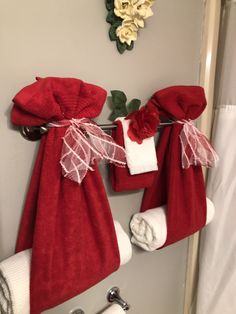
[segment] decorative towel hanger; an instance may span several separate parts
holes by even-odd
[[[21,126],[20,128],[20,132],[24,139],[31,141],[36,141],[40,140],[42,136],[48,132],[49,126],[45,125],[40,125],[42,126]],[[98,125],[101,129],[105,131],[109,131],[114,129],[118,126],[115,124],[111,124],[99,124]],[[158,129],[169,125],[171,125],[176,122],[174,121],[164,121],[166,122],[161,122],[159,126],[158,125]]]

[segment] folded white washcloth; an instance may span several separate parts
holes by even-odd
[[[143,140],[142,144],[138,144],[137,142],[132,141],[129,137],[127,133],[129,126],[131,120],[125,120],[125,118],[116,119],[120,121],[122,125],[124,138],[124,142],[126,153],[127,165],[129,169],[130,174],[133,175],[153,171],[158,170],[156,153],[154,137],[151,137]]]
[[[5,260],[0,263],[0,314],[29,314],[30,310],[30,303],[29,299],[30,295],[29,293],[30,279],[31,249],[29,249],[16,254]],[[118,221],[114,221],[114,223],[117,239],[120,255],[120,265],[124,265],[126,263],[131,259],[132,253],[132,248],[130,240],[128,236],[125,232]]]
[[[122,308],[121,306],[117,304],[114,304],[109,307],[103,312],[101,313],[104,314],[119,314],[126,313]]]
[[[151,209],[144,212],[135,214],[132,218],[130,224],[131,231],[133,235],[131,239],[131,242],[142,248],[147,251],[153,251],[161,247],[165,244],[167,237],[166,209],[166,206],[163,206]],[[207,206],[206,225],[211,222],[214,216],[215,212],[215,208],[213,203],[207,198]]]
[[[114,224],[117,237],[117,239],[120,255],[120,265],[124,265],[124,264],[128,263],[132,256],[132,246],[130,240],[128,236],[123,229],[119,222],[118,222],[114,220]]]
[[[29,284],[30,272],[31,254],[31,250],[27,250],[16,254],[5,260],[0,263],[0,279],[1,283],[0,294],[0,305],[1,313],[8,314],[29,314]]]

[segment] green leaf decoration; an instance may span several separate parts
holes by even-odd
[[[128,44],[126,49],[130,51],[131,50],[134,48],[134,42],[133,40],[129,46]]]
[[[110,114],[109,119],[110,121],[114,121],[116,119],[120,117],[124,117],[127,116],[127,111],[125,106],[124,108],[120,109],[116,109]]]
[[[112,90],[111,93],[111,103],[112,111],[109,117],[109,120],[113,121],[117,118],[120,117],[124,117],[128,115],[130,113],[136,110],[138,110],[141,104],[141,101],[138,99],[132,99],[126,106],[127,98],[124,92],[119,90]]]
[[[138,99],[133,99],[128,103],[127,108],[128,113],[130,113],[134,111],[138,110],[141,105],[141,101]]]
[[[117,48],[120,54],[123,54],[125,50],[126,50],[128,45],[125,43],[121,43],[118,37],[117,36],[116,45],[117,43]]]
[[[114,109],[117,108],[127,107],[126,106],[126,104],[127,98],[124,92],[123,92],[119,90],[113,90],[111,91],[113,106],[114,104]]]
[[[106,20],[107,22],[113,25],[114,24],[118,22],[120,22],[119,25],[121,25],[122,21],[122,19],[120,17],[116,16],[113,10],[111,10],[110,12],[109,10]]]
[[[110,11],[110,10],[114,10],[114,0],[105,0],[107,10]]]
[[[118,26],[119,26],[121,22],[119,21],[117,22],[112,25],[111,26],[109,32],[109,36],[111,41],[115,41],[119,39],[118,38],[116,34],[116,30]]]

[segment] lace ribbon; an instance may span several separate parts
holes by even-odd
[[[195,126],[193,120],[184,120],[180,121],[177,121],[177,123],[183,124],[183,128],[179,136],[180,138],[182,150],[182,168],[188,168],[192,165],[200,165],[205,166],[209,168],[216,166],[219,158],[213,147],[211,145],[205,135],[198,130]]]
[[[68,127],[63,138],[63,143],[60,162],[62,168],[62,172],[64,176],[80,184],[85,176],[88,170],[94,171],[93,170],[92,166],[95,161],[105,160],[118,166],[124,167],[126,163],[125,151],[124,148],[116,144],[112,138],[112,137],[107,134],[94,122],[86,118],[79,119],[64,120],[48,123],[49,127]]]

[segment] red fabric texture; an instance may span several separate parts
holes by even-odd
[[[202,228],[206,222],[206,197],[203,174],[201,166],[191,166],[187,169],[183,169],[181,163],[181,145],[179,137],[183,124],[175,123],[174,124],[163,128],[157,148],[157,156],[159,168],[151,187],[145,190],[141,207],[141,211],[145,211],[162,205],[167,204],[167,239],[164,247],[191,235]],[[149,101],[151,103],[157,106],[160,112],[161,117],[171,119],[178,120],[189,119],[194,120],[201,114],[206,105],[206,101],[203,88],[196,86],[174,86],[156,92]]]
[[[110,169],[110,179],[112,187],[115,192],[121,192],[133,190],[146,188],[151,186],[153,182],[155,175],[156,172],[154,171],[149,172],[135,175],[131,175],[129,172],[128,166],[122,167],[118,167],[114,165],[111,164],[109,165]],[[124,140],[122,123],[120,121],[116,121],[117,127],[112,133],[112,135],[117,144],[123,147],[124,147]]]
[[[59,162],[61,154],[62,142],[66,127],[60,128],[51,128],[47,135],[43,136],[33,172],[25,205],[16,247],[16,253],[32,247],[32,256],[30,286],[30,314],[38,314],[45,310],[55,306],[77,295],[106,277],[119,268],[120,262],[119,251],[112,216],[100,174],[96,165],[94,165],[94,171],[89,171],[80,185],[62,176],[62,171]],[[38,81],[24,88],[15,96],[12,114],[12,122],[17,125],[35,126],[57,120],[86,117],[93,118],[99,114],[106,98],[106,92],[101,87],[85,83],[81,80],[69,78],[55,78],[49,77]]]

